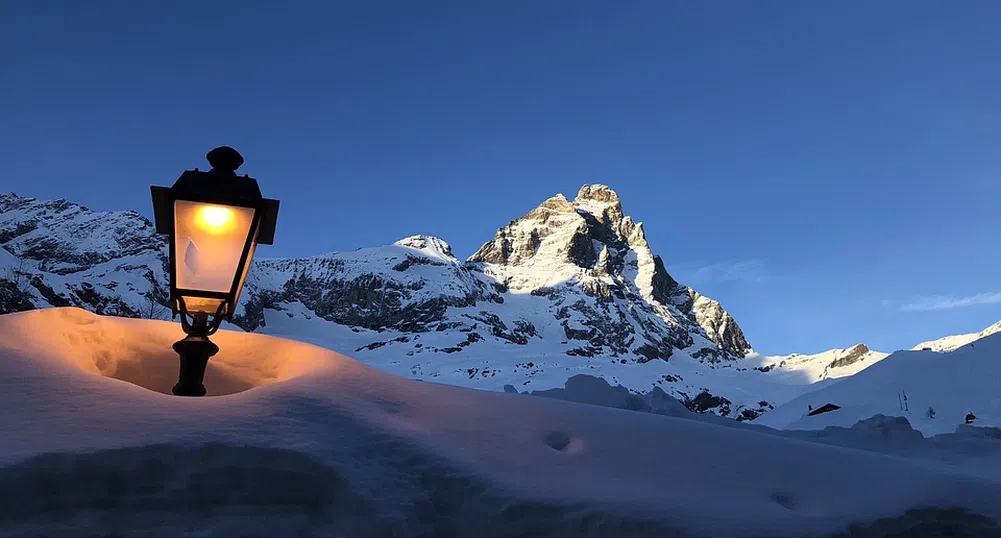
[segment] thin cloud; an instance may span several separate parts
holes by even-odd
[[[974,306],[994,304],[1001,304],[1001,292],[995,293],[982,293],[963,297],[945,296],[923,297],[917,299],[900,307],[901,312],[917,312],[943,310],[962,308]]]
[[[699,264],[691,263],[672,266],[669,270],[683,276],[686,280],[699,281],[731,282],[742,281],[762,281],[767,274],[764,262],[759,259],[750,259],[748,260],[719,262],[710,264]]]

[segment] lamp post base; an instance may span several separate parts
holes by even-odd
[[[203,382],[204,375],[207,363],[210,357],[214,356],[219,350],[218,346],[211,342],[207,336],[189,336],[173,344],[172,348],[178,353],[180,361],[179,381],[172,389],[173,394],[179,396],[204,396],[206,392]]]

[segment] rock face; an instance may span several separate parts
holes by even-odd
[[[599,375],[638,392],[647,392],[657,387],[700,410],[734,416],[746,409],[763,410],[756,396],[731,395],[715,384],[710,392],[693,369],[710,374],[718,368],[737,369],[751,349],[735,320],[718,303],[675,281],[651,250],[642,225],[625,216],[619,196],[605,185],[584,185],[572,202],[558,194],[504,227],[465,262],[457,259],[446,242],[430,236],[412,236],[388,246],[295,259],[257,259],[249,274],[234,323],[247,331],[275,332],[318,342],[403,375],[499,390],[508,382],[521,390],[558,387],[575,374]],[[0,309],[5,312],[35,307],[74,305],[102,314],[139,317],[169,318],[166,306],[167,244],[137,212],[98,213],[64,200],[44,201],[0,194],[0,240],[7,272],[0,275]]]
[[[102,314],[131,317],[161,317],[166,314],[167,292],[167,242],[155,234],[153,224],[135,211],[105,213],[91,211],[85,207],[63,200],[42,201],[0,193],[0,244],[4,250],[0,261],[3,265],[0,275],[0,311],[11,312],[33,307],[56,306],[77,306]]]
[[[698,324],[705,330],[710,339],[732,355],[745,356],[751,349],[742,331],[733,318],[722,307],[718,301],[699,295],[695,290],[690,290],[693,300],[692,311]]]
[[[863,358],[867,354],[871,352],[865,344],[860,343],[845,350],[827,366],[830,368],[837,368],[850,366]]]
[[[714,362],[739,359],[751,350],[737,324],[717,303],[676,282],[667,272],[661,259],[651,252],[642,226],[623,214],[621,202],[617,194],[604,185],[584,185],[572,203],[560,194],[551,198],[530,213],[498,230],[497,234],[469,259],[475,268],[513,292],[527,293],[548,298],[553,317],[560,320],[567,340],[578,342],[579,346],[569,352],[577,356],[599,356],[622,357],[632,362],[669,359],[676,350],[689,350],[700,360]]]
[[[264,310],[306,312],[313,316],[341,325],[375,331],[393,330],[408,333],[455,329],[468,325],[468,319],[450,320],[449,309],[475,308],[478,303],[497,304],[504,302],[499,287],[481,279],[455,259],[448,244],[436,237],[413,236],[386,247],[300,259],[262,259],[257,261],[246,282],[244,295],[234,323],[251,332],[266,325]]]

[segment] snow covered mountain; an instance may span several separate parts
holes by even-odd
[[[265,326],[264,309],[300,313],[299,304],[314,315],[343,325],[380,331],[391,330],[408,333],[457,332],[471,335],[454,345],[476,349],[482,340],[526,346],[538,341],[561,341],[563,355],[589,358],[603,356],[632,364],[668,359],[676,352],[684,352],[706,363],[735,361],[751,350],[735,321],[715,302],[678,283],[665,271],[663,262],[650,251],[641,226],[623,215],[617,195],[605,186],[585,186],[572,204],[560,194],[498,231],[495,237],[464,263],[454,257],[448,244],[437,238],[416,235],[386,247],[294,260],[260,260],[246,286],[252,299],[246,302],[239,324],[249,331]],[[415,349],[412,342],[390,339],[385,344],[393,348]]]
[[[156,234],[151,222],[135,211],[97,212],[62,199],[44,201],[8,194],[0,194],[0,295],[0,314],[35,307],[60,306],[78,306],[100,314],[130,317],[161,317],[166,315],[167,289],[167,241]]]
[[[831,379],[836,379],[853,375],[890,355],[890,354],[871,350],[864,344],[860,343],[846,349],[834,349],[811,355],[795,354],[784,356],[770,356],[761,358],[761,364],[755,369],[779,376],[798,378],[805,378],[813,383]]]
[[[1001,332],[1001,320],[991,326],[977,333],[971,333],[944,337],[939,339],[920,343],[913,347],[912,350],[928,350],[940,352],[946,352],[955,350],[961,347],[991,335]]]
[[[870,350],[862,344],[841,350],[832,350],[819,354],[761,358],[751,355],[747,360],[758,359],[763,364],[755,369],[766,371],[792,384],[805,376],[813,382],[809,387],[754,422],[776,428],[812,430],[833,426],[847,427],[875,415],[904,416],[920,431],[926,434],[952,433],[968,412],[976,414],[980,425],[1001,426],[1001,408],[996,403],[994,382],[998,374],[993,364],[1001,355],[1001,342],[996,335],[1001,332],[1001,321],[979,332],[946,337],[918,344],[910,350],[889,354]],[[808,413],[827,404],[835,404],[840,409],[812,416]],[[933,418],[926,415],[929,407],[935,410]],[[773,396],[773,401],[784,401]]]
[[[286,334],[315,341],[409,376],[498,390],[509,384],[521,390],[554,388],[576,373],[597,374],[641,392],[659,385],[700,410],[735,416],[745,409],[757,414],[771,406],[752,389],[741,402],[726,397],[727,384],[701,381],[715,369],[737,369],[751,349],[735,320],[718,303],[675,281],[649,247],[642,225],[624,215],[617,193],[602,185],[584,185],[573,202],[559,194],[497,231],[496,236],[465,262],[458,260],[444,240],[416,235],[389,246],[296,259],[258,259],[251,270],[235,323],[245,330]],[[31,307],[78,306],[101,314],[155,318],[166,317],[166,245],[148,220],[134,211],[98,213],[64,200],[43,201],[6,194],[0,196],[0,237],[6,269],[0,283],[0,312],[11,312]]]
[[[747,420],[836,378],[852,374],[886,356],[859,346],[807,356],[763,357],[754,353],[735,320],[719,303],[674,280],[650,248],[642,225],[625,216],[617,193],[602,185],[585,185],[572,202],[560,194],[502,228],[465,262],[456,258],[446,241],[428,236],[413,236],[388,246],[295,259],[257,259],[249,275],[235,323],[246,330],[296,338],[348,354],[397,375],[498,391],[509,387],[522,393],[562,387],[567,379],[580,373],[596,376],[639,393],[659,387],[694,410]],[[0,313],[50,306],[77,306],[97,313],[128,317],[166,318],[166,244],[146,218],[133,211],[98,213],[64,200],[42,201],[3,193],[0,204]]]
[[[794,399],[757,419],[754,423],[777,428],[808,430],[822,429],[828,426],[850,426],[857,421],[877,414],[906,417],[916,429],[927,435],[953,432],[959,424],[964,424],[967,412],[976,415],[976,425],[1001,427],[1001,401],[997,398],[1001,367],[1001,334],[992,334],[952,351],[899,351],[852,376]],[[828,403],[836,405],[839,409],[808,417],[809,408],[816,409]]]

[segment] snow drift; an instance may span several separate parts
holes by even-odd
[[[0,466],[0,534],[60,536],[115,532],[135,536],[229,535],[408,536],[779,536],[829,535],[857,522],[862,536],[910,525],[993,527],[1001,500],[1000,484],[933,469],[897,458],[684,419],[591,406],[553,399],[473,390],[395,377],[319,347],[261,335],[222,332],[215,338],[222,350],[210,363],[205,382],[213,397],[187,399],[166,395],[177,362],[169,346],[182,335],[173,323],[100,317],[78,309],[49,309],[0,317]],[[893,518],[868,527],[877,518]]]

